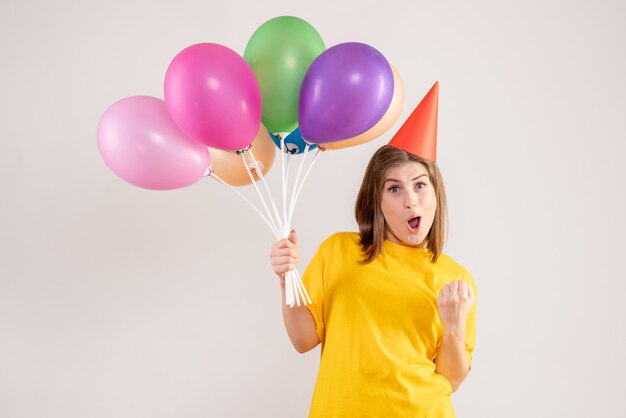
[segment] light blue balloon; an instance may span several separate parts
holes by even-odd
[[[287,152],[291,154],[302,154],[304,151],[307,142],[304,141],[300,132],[300,128],[299,127],[289,134],[284,140],[285,147]],[[272,139],[277,147],[280,149],[280,140],[271,132],[269,132]],[[309,151],[317,148],[317,144],[310,144]]]

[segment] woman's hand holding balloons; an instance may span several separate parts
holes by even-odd
[[[270,256],[272,267],[274,271],[280,278],[282,284],[284,284],[285,276],[287,272],[295,269],[298,261],[297,237],[295,232],[293,229],[289,234],[288,238],[277,241],[272,246]]]
[[[437,304],[439,315],[446,329],[457,328],[465,330],[466,318],[475,302],[475,296],[471,285],[462,279],[458,281],[453,281],[448,284],[444,285],[438,295]]]

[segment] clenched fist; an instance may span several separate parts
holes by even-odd
[[[297,238],[295,232],[293,229],[287,238],[278,241],[273,244],[271,249],[270,258],[273,270],[283,282],[285,273],[296,268],[298,257]]]
[[[468,314],[475,302],[475,296],[471,285],[462,279],[457,281],[453,281],[448,284],[444,285],[438,296],[437,305],[440,317],[445,326],[450,327],[454,327],[465,326],[465,322]]]

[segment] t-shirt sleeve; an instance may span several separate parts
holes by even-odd
[[[475,345],[476,337],[476,315],[477,303],[478,299],[477,288],[473,279],[471,275],[466,274],[465,280],[471,285],[475,298],[474,304],[471,309],[466,319],[466,330],[465,347],[469,364],[470,371],[472,367],[473,353]]]
[[[315,321],[316,331],[319,338],[320,342],[324,342],[325,337],[324,314],[324,293],[325,278],[324,274],[325,266],[325,249],[323,243],[318,249],[309,263],[302,276],[302,281],[308,293],[312,303],[307,305],[308,310],[310,311]]]

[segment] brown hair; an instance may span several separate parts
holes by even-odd
[[[387,227],[381,208],[381,201],[385,178],[389,169],[410,162],[416,162],[425,166],[437,198],[437,206],[432,226],[426,238],[428,240],[427,247],[431,254],[431,261],[436,262],[443,249],[447,224],[447,208],[445,191],[442,176],[436,163],[391,146],[385,145],[376,151],[369,161],[357,198],[355,206],[355,214],[360,233],[360,243],[364,256],[361,264],[367,264],[373,261],[382,251]]]

